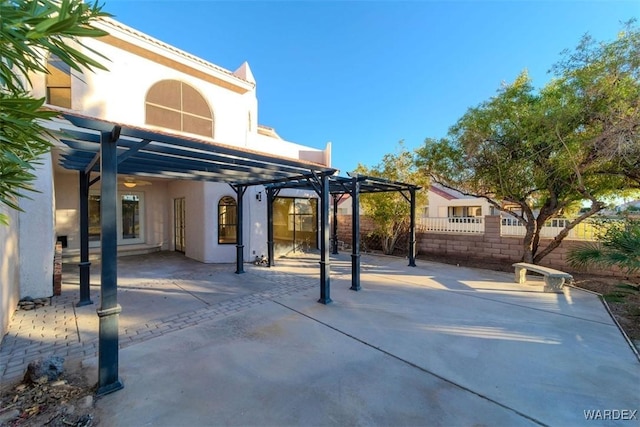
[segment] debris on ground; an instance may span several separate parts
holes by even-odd
[[[31,363],[22,382],[2,389],[0,396],[0,426],[15,427],[13,426],[88,427],[97,425],[94,403],[95,387],[89,385],[82,374],[79,361],[74,369],[67,369],[63,371],[57,364],[62,358],[43,358]],[[37,372],[44,373],[39,376],[35,376]]]

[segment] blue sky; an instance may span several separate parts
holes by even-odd
[[[552,76],[547,72],[560,58],[562,49],[574,48],[586,32],[601,41],[611,41],[622,28],[621,22],[640,16],[640,1],[370,1],[175,1],[105,0],[105,9],[121,22],[231,71],[247,60],[257,81],[259,123],[273,127],[284,139],[322,149],[328,140],[332,142],[333,164],[343,175],[361,163],[370,166],[378,164],[386,153],[394,153],[401,139],[410,150],[419,147],[427,137],[440,138],[470,108],[493,96],[503,82],[512,82],[522,70],[527,69],[535,87],[542,87]]]

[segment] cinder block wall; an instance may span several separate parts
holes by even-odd
[[[500,236],[500,216],[485,216],[485,234],[475,234],[418,232],[416,236],[417,244],[417,254],[444,256],[449,256],[454,259],[484,261],[491,264],[503,264],[506,268],[512,263],[521,261],[523,253],[523,239],[519,237]],[[582,241],[564,240],[561,245],[543,259],[540,264],[546,266],[570,272],[577,272],[567,263],[567,252],[574,246],[583,243]],[[338,215],[338,239],[350,243],[352,227],[351,216],[345,215]],[[363,235],[373,229],[373,221],[369,218],[361,217],[361,234]],[[626,276],[621,271],[613,269],[605,271],[594,269],[590,273],[606,275]],[[540,243],[541,248],[546,247],[551,240],[543,238]]]

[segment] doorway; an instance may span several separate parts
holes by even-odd
[[[174,201],[174,231],[175,251],[185,253],[185,230],[186,208],[185,198],[175,198]]]
[[[273,209],[274,241],[276,254],[284,254],[293,251],[305,252],[311,250],[317,249],[318,245],[318,230],[317,199],[313,198],[302,198],[278,197],[274,199]]]

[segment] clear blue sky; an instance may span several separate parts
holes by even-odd
[[[512,82],[522,70],[527,69],[536,87],[542,87],[552,76],[547,72],[565,48],[574,48],[586,32],[601,41],[612,41],[626,20],[640,16],[640,1],[406,1],[172,1],[106,0],[105,9],[121,22],[231,71],[247,60],[257,81],[259,123],[273,127],[284,139],[322,149],[328,140],[333,143],[333,165],[344,175],[359,163],[369,166],[377,165],[386,153],[396,152],[398,141],[403,140],[409,149],[418,148],[427,137],[444,137],[447,131],[468,109],[493,96],[503,81]]]

